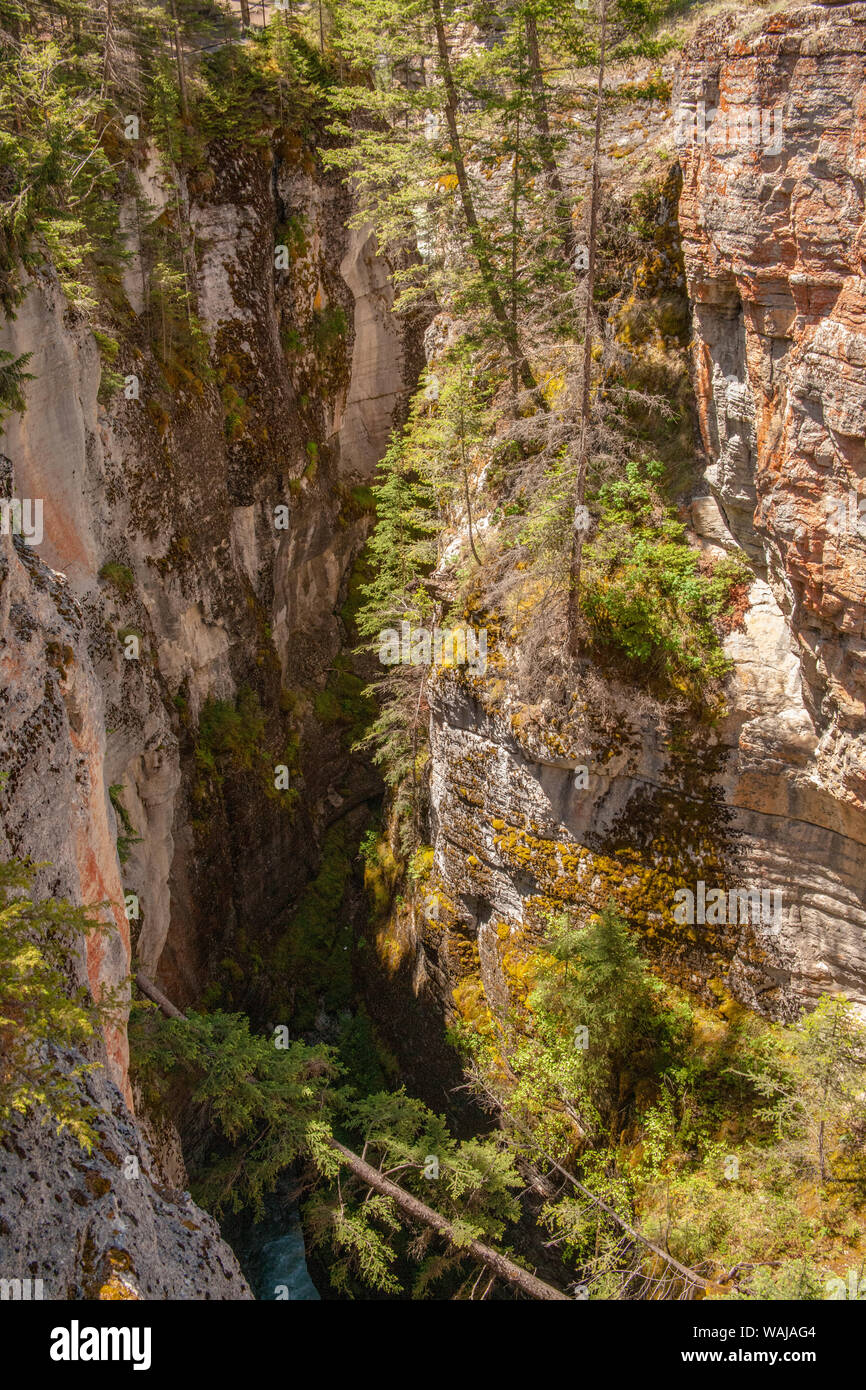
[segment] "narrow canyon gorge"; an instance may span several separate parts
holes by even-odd
[[[0,1282],[37,1280],[52,1301],[451,1298],[817,1298],[863,1265],[866,1116],[866,4],[546,5],[283,5],[0,2],[5,167],[0,174],[0,860],[5,866],[0,957]],[[379,630],[484,631],[479,659],[383,656]],[[289,1232],[294,1274],[262,1260]],[[346,1152],[358,1206],[334,1187]],[[38,946],[56,930],[62,961]]]

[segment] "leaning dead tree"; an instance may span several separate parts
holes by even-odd
[[[495,1275],[519,1290],[531,1299],[549,1301],[573,1301],[564,1293],[541,1280],[494,1249],[477,1240],[466,1242],[465,1237],[460,1237],[453,1223],[447,1218],[425,1204],[383,1175],[375,1168],[330,1135],[326,1142],[358,1179],[377,1192],[391,1199],[398,1208],[408,1216],[436,1230],[458,1253],[474,1257]],[[187,1018],[145,974],[138,972],[135,978],[140,991],[159,1007],[166,1017],[186,1022]]]
[[[590,445],[589,431],[593,350],[593,300],[595,283],[598,235],[598,219],[601,191],[600,163],[604,100],[604,85],[607,45],[608,0],[600,0],[599,10],[600,28],[598,71],[591,176],[590,207],[588,235],[588,266],[584,286],[586,296],[584,314],[584,351],[580,416],[581,428],[574,499],[567,626],[567,650],[572,657],[577,656],[579,644],[579,596],[584,542],[586,538],[588,517],[585,505],[587,470]]]
[[[664,1298],[671,1296],[688,1300],[712,1287],[713,1282],[682,1263],[624,1218],[616,1209],[593,1192],[534,1140],[532,1135],[488,1085],[478,1067],[474,1065],[469,1071],[470,1082],[490,1112],[499,1114],[507,1123],[520,1133],[540,1157],[576,1191],[586,1206],[604,1214],[619,1230],[621,1236],[615,1251],[626,1261],[636,1250],[640,1266],[620,1269],[623,1282],[620,1296],[625,1298],[628,1288],[633,1289],[630,1296]],[[641,1264],[647,1259],[656,1262],[661,1268],[661,1274],[647,1273]],[[641,1290],[634,1294],[635,1285]]]

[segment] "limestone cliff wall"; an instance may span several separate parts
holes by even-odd
[[[347,638],[338,611],[370,518],[352,492],[368,482],[405,394],[412,347],[388,312],[392,298],[388,269],[365,231],[348,230],[348,197],[301,139],[285,139],[274,148],[213,145],[195,174],[179,176],[142,149],[138,178],[120,212],[132,258],[124,273],[125,305],[114,372],[138,382],[138,395],[100,388],[106,365],[86,319],[70,308],[48,266],[30,277],[18,314],[0,327],[0,347],[31,356],[26,412],[9,418],[4,436],[3,494],[42,501],[45,536],[37,547],[11,536],[0,537],[0,765],[9,775],[0,789],[0,853],[43,861],[36,890],[92,905],[106,903],[114,931],[91,946],[81,964],[96,991],[126,981],[133,957],[182,1004],[197,998],[238,935],[264,937],[318,866],[322,827],[356,791],[340,728],[322,728],[311,703]],[[119,1249],[122,1276],[140,1296],[231,1296],[244,1282],[208,1219],[160,1197],[158,1178],[124,1185],[102,1153],[72,1156],[70,1143],[31,1126],[19,1149],[33,1148],[63,1198],[68,1250],[85,1249],[95,1272]],[[161,365],[151,346],[137,202],[146,195],[151,215],[182,216],[193,249],[195,305],[206,336],[207,373],[171,354]],[[232,701],[242,687],[254,691],[270,748],[296,747],[295,792],[287,812],[256,774],[228,769],[225,797],[197,786],[196,744],[199,715],[208,700]],[[120,1103],[131,1104],[123,1023],[108,1033],[104,1085],[106,1148],[122,1158],[143,1140]],[[47,1232],[22,1220],[24,1189],[12,1171],[0,1186],[4,1275],[43,1259]],[[137,836],[121,866],[116,841],[124,832],[109,793],[113,787]],[[195,1267],[202,1239],[226,1266],[200,1278]],[[56,1298],[75,1282],[65,1256],[49,1280]],[[157,1274],[147,1240],[171,1242],[165,1275]],[[80,1201],[63,1176],[71,1164],[86,1175]],[[276,268],[275,245],[291,247],[289,268]],[[278,506],[288,507],[288,528],[274,525]],[[102,1208],[124,1228],[114,1240]],[[125,657],[130,633],[140,644],[134,660]],[[124,894],[138,899],[128,922]]]
[[[596,910],[609,896],[619,903],[666,974],[713,1002],[730,994],[770,1015],[787,1016],[823,991],[841,990],[866,1006],[866,745],[864,659],[866,319],[863,312],[863,104],[866,97],[866,6],[807,8],[765,20],[718,19],[697,32],[679,65],[666,132],[684,170],[679,221],[693,321],[693,380],[706,469],[686,512],[694,542],[712,553],[741,549],[755,573],[743,622],[725,641],[733,664],[724,719],[701,726],[588,669],[579,679],[568,716],[556,702],[521,702],[510,652],[481,679],[438,678],[431,702],[433,868],[405,946],[419,954],[419,987],[467,1015],[519,995],[530,946],[539,939],[546,913],[565,904]],[[782,916],[774,923],[678,924],[674,919],[675,891],[709,887],[781,890]]]

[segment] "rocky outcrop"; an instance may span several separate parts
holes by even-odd
[[[700,32],[684,54],[676,98],[684,179],[679,218],[695,327],[695,380],[710,488],[738,542],[748,550],[769,587],[762,605],[775,631],[789,633],[788,695],[758,712],[756,698],[739,738],[740,765],[750,771],[738,799],[745,809],[790,817],[830,871],[812,928],[832,940],[844,934],[854,979],[831,969],[833,981],[863,994],[863,915],[866,881],[858,864],[866,830],[866,614],[862,578],[866,561],[866,352],[862,248],[864,225],[862,125],[866,6],[814,6],[768,20],[755,32],[721,42],[716,26]],[[827,858],[828,835],[846,852]],[[694,117],[706,112],[702,136]]]
[[[864,317],[862,243],[864,229],[862,123],[866,6],[812,7],[768,20],[757,33],[721,43],[717,26],[700,34],[684,53],[677,97],[684,179],[680,218],[690,294],[694,302],[696,385],[704,444],[711,461],[706,477],[737,539],[765,572],[790,625],[811,708],[825,741],[818,760],[837,797],[862,807],[866,781],[866,747],[861,726],[866,709],[866,617],[862,581],[866,550]],[[705,131],[699,133],[697,117],[703,111]]]
[[[41,1296],[47,1300],[249,1299],[253,1297],[232,1252],[222,1239],[216,1221],[194,1204],[188,1192],[167,1186],[140,1131],[117,1091],[103,1074],[94,1073],[85,1082],[81,1098],[99,1112],[97,1140],[90,1154],[68,1133],[60,1137],[34,1120],[15,1130],[0,1150],[0,1267],[3,1279],[41,1279]],[[62,1067],[77,1059],[57,1058]]]
[[[860,813],[835,801],[814,779],[815,730],[798,696],[799,675],[788,630],[767,584],[756,581],[744,627],[727,644],[736,661],[728,717],[714,728],[701,728],[610,680],[587,672],[567,718],[548,703],[528,707],[511,685],[439,679],[431,703],[432,800],[435,867],[420,899],[420,936],[425,948],[427,984],[461,1011],[500,1007],[520,993],[531,951],[542,939],[547,916],[567,906],[595,912],[612,899],[641,933],[647,948],[666,975],[713,1004],[730,994],[763,1012],[786,1017],[820,993],[840,989],[866,1003]],[[781,890],[781,911],[766,921],[736,910],[732,920],[680,922],[675,916],[678,889]]]
[[[466,1016],[519,997],[529,955],[549,913],[571,904],[584,913],[613,898],[637,928],[664,973],[713,1003],[732,995],[765,1013],[786,1017],[823,992],[841,990],[866,1007],[866,751],[864,646],[866,321],[863,311],[862,119],[866,5],[846,5],[776,15],[743,33],[729,16],[703,27],[683,53],[670,118],[684,178],[679,218],[694,328],[694,386],[706,466],[703,481],[684,513],[695,543],[711,553],[741,550],[756,574],[742,621],[725,640],[733,664],[723,718],[702,726],[591,669],[581,675],[568,712],[554,700],[528,706],[519,695],[512,652],[483,680],[437,678],[431,702],[433,869],[420,900],[421,987]],[[721,921],[676,920],[677,892],[701,883],[709,888],[779,891],[780,913]]]
[[[169,880],[176,873],[181,897],[186,890],[188,808],[180,808],[183,717],[193,729],[206,698],[230,699],[245,680],[254,685],[269,651],[283,686],[315,683],[345,641],[337,610],[349,567],[369,524],[350,496],[351,486],[369,480],[403,391],[404,351],[400,332],[389,319],[388,274],[365,233],[346,231],[347,205],[338,184],[323,179],[307,149],[276,151],[273,170],[255,152],[214,153],[205,192],[182,189],[199,250],[199,306],[217,376],[244,395],[228,434],[219,393],[187,372],[169,393],[134,322],[117,365],[135,372],[141,391],[136,400],[117,389],[106,405],[99,401],[100,363],[96,342],[48,274],[35,279],[16,318],[2,329],[2,344],[14,353],[33,352],[27,412],[10,420],[5,439],[20,496],[43,499],[45,536],[37,554],[64,578],[52,582],[68,593],[93,673],[79,703],[92,724],[94,796],[104,801],[104,844],[92,855],[115,903],[122,899],[107,788],[122,785],[124,806],[140,840],[132,845],[124,886],[139,897],[138,956],[155,974],[177,902]],[[40,804],[38,844],[27,799],[17,794],[25,775],[40,783],[35,767],[21,768],[5,797],[15,821],[15,850],[60,862],[68,847],[68,816],[77,801],[60,792]],[[9,670],[8,706],[45,685],[34,668]],[[291,271],[274,270],[275,229],[294,218]],[[20,761],[37,755],[12,721],[2,732],[16,741]],[[128,661],[121,634],[138,633],[140,655]],[[130,576],[119,590],[110,578],[112,564],[126,567]],[[151,203],[160,197],[161,181],[146,165]],[[329,310],[332,341],[314,338]],[[194,938],[185,902],[178,932]],[[274,512],[282,505],[290,521],[280,530]],[[280,336],[295,335],[288,352]]]
[[[130,939],[104,762],[104,697],[89,647],[84,613],[64,576],[49,568],[24,538],[10,534],[0,536],[0,683],[2,706],[2,820],[0,824],[0,857],[30,858],[38,865],[35,892],[95,906],[105,904],[101,916],[111,929],[88,938],[78,969],[98,997],[103,989],[122,989],[128,976]],[[111,1026],[106,1031],[107,1061],[115,1082],[129,1099],[128,1050],[124,1028]],[[10,461],[0,455],[0,499],[17,496]]]

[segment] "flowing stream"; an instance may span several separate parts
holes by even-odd
[[[263,1301],[320,1301],[320,1296],[308,1273],[303,1232],[297,1205],[277,1194],[265,1199],[265,1213],[257,1223],[247,1211],[227,1218],[223,1226],[223,1235],[232,1246],[256,1298]]]

